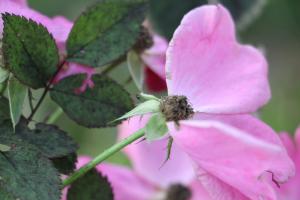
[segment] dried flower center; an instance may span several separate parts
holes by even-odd
[[[177,121],[188,119],[192,117],[194,113],[193,109],[189,103],[187,98],[188,97],[180,95],[182,96],[173,95],[175,96],[169,96],[163,97],[160,105],[160,109],[161,111],[164,115],[167,121],[172,121],[179,122]]]
[[[190,189],[187,187],[180,184],[173,184],[175,185],[171,185],[167,191],[167,195],[165,200],[188,200],[192,197],[192,193]]]
[[[154,43],[153,40],[152,36],[147,28],[143,26],[141,26],[140,35],[135,45],[134,44],[134,49],[139,52],[141,52],[153,46]]]

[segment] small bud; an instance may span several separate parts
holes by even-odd
[[[192,193],[190,189],[187,187],[180,184],[175,184],[170,186],[167,192],[166,200],[188,200],[192,197]]]
[[[148,49],[153,46],[153,40],[152,36],[147,28],[143,26],[141,26],[140,35],[136,43],[133,48],[138,52],[141,52],[145,50],[146,49]]]
[[[166,119],[166,121],[172,121],[177,122],[181,120],[185,120],[190,118],[192,117],[194,113],[193,109],[189,103],[187,97],[183,96],[179,96],[175,95],[176,96],[169,96],[162,98],[160,106],[161,113],[162,112]]]

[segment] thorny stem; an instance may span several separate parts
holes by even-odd
[[[65,187],[71,184],[79,178],[85,174],[99,164],[114,154],[118,152],[125,147],[144,136],[145,132],[144,128],[141,129],[132,134],[128,137],[118,143],[115,144],[97,156],[92,160],[88,163],[79,169],[66,179],[63,182],[63,187]]]

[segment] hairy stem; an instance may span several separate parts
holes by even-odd
[[[88,163],[79,169],[66,179],[63,182],[63,187],[65,187],[71,184],[79,178],[85,174],[90,170],[94,168],[94,167],[102,162],[111,156],[118,152],[122,149],[128,145],[141,138],[144,136],[144,132],[145,132],[144,128],[142,129],[141,129],[131,135],[118,143],[115,144],[97,156],[92,160]]]

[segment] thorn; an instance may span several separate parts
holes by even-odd
[[[168,139],[167,149],[167,153],[166,157],[164,161],[160,167],[159,169],[161,169],[166,163],[170,158],[171,156],[171,152],[173,143],[173,139],[170,135]]]

